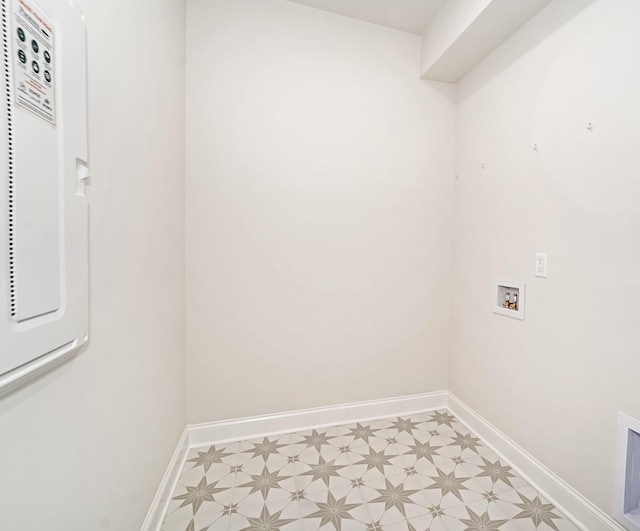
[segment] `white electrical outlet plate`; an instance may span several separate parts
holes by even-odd
[[[545,253],[537,253],[535,263],[535,276],[538,277],[543,277],[543,278],[547,277],[547,269],[548,255]]]

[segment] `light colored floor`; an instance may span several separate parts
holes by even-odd
[[[473,435],[446,410],[410,416],[321,429],[191,450],[170,504],[162,531],[277,530],[357,530],[386,531],[415,530],[453,531],[538,530],[574,531],[578,529]]]

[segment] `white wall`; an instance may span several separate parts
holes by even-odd
[[[279,0],[189,0],[187,6],[187,365],[188,421],[196,422],[421,392],[445,388],[449,339],[450,261],[453,166],[453,87],[419,81],[420,37]]]
[[[552,3],[463,80],[459,86],[457,157],[460,176],[455,192],[454,321],[450,379],[452,391],[603,509],[611,511],[616,413],[620,409],[640,418],[640,331],[639,283],[640,259],[640,191],[638,143],[640,136],[640,65],[638,61],[640,5],[636,0],[565,1]],[[522,322],[491,313],[492,277],[522,279],[527,282],[526,320]],[[549,278],[533,277],[535,252],[549,252]],[[585,127],[592,121],[593,133]]]
[[[139,529],[185,422],[184,373],[184,3],[180,0],[82,0],[88,22],[89,120],[91,173],[90,212],[91,339],[88,350],[45,377],[0,400],[0,528],[8,530],[96,530],[131,531]]]

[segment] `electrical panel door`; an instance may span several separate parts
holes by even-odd
[[[0,0],[2,5],[2,41],[3,49],[2,100],[0,104],[0,166],[2,174],[0,193],[0,393],[9,390],[67,358],[88,339],[88,207],[84,189],[88,173],[86,94],[86,29],[83,14],[72,0]]]

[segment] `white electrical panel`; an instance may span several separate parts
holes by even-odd
[[[85,195],[85,181],[88,175],[86,91],[86,29],[83,15],[72,0],[0,0],[2,7],[3,60],[2,87],[3,98],[0,102],[0,153],[2,174],[0,192],[0,393],[11,389],[64,360],[88,339],[88,207]]]

